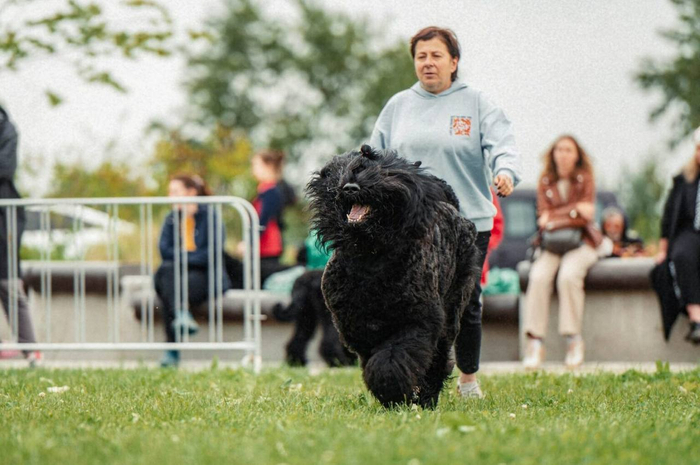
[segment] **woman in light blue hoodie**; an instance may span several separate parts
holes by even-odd
[[[396,150],[400,156],[412,161],[421,161],[424,168],[430,173],[445,180],[454,190],[460,202],[460,213],[475,224],[478,231],[476,245],[482,253],[480,264],[482,268],[496,210],[493,204],[490,189],[492,182],[499,196],[509,196],[520,179],[521,166],[519,153],[516,148],[511,123],[500,109],[492,103],[480,92],[456,80],[460,51],[459,43],[454,33],[448,29],[429,27],[418,32],[411,40],[410,46],[418,82],[410,88],[398,93],[391,98],[382,111],[375,125],[370,142],[372,147]],[[475,375],[479,367],[481,339],[481,305],[479,301],[482,288],[477,284],[462,318],[460,332],[455,343],[456,363],[461,372],[458,388],[463,397],[483,397]]]

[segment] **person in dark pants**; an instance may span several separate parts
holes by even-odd
[[[665,205],[662,220],[662,228],[658,254],[656,260],[659,264],[666,262],[680,290],[680,301],[688,315],[690,323],[690,330],[686,339],[695,344],[700,344],[700,186],[700,127],[694,132],[695,151],[694,155],[685,166],[682,172],[673,179],[673,186]]]
[[[420,161],[427,172],[445,180],[453,189],[459,200],[461,214],[474,223],[479,233],[478,244],[485,256],[496,209],[492,203],[491,184],[499,196],[509,196],[520,179],[520,155],[516,147],[511,123],[502,110],[491,102],[483,93],[457,80],[460,46],[454,33],[448,29],[427,26],[411,38],[410,49],[418,82],[410,88],[398,93],[391,98],[380,114],[371,136],[370,145],[376,148],[396,150],[400,156],[411,161]],[[461,372],[458,387],[463,398],[481,398],[483,394],[476,380],[480,356],[481,336],[481,305],[478,300],[482,289],[478,283],[462,319],[460,332],[455,345],[457,365]]]
[[[180,285],[181,293],[178,300],[176,293],[176,275],[178,270],[175,264],[175,255],[184,249],[187,253],[187,265],[188,303],[190,309],[199,305],[209,299],[209,248],[217,245],[209,243],[209,206],[202,204],[174,205],[178,215],[171,211],[164,221],[159,242],[162,263],[154,277],[155,289],[162,303],[162,312],[167,342],[181,342],[184,334],[193,335],[198,331],[198,325],[189,311],[176,312],[178,301],[184,300],[184,285]],[[181,197],[210,195],[206,185],[198,176],[183,174],[172,177],[170,182],[168,196],[173,197]],[[176,367],[180,360],[180,353],[176,350],[167,350],[161,362],[161,367]],[[222,277],[222,291],[230,289],[230,280],[225,272]],[[179,230],[180,247],[175,244],[175,228]],[[218,228],[219,219],[214,215],[213,227]]]
[[[8,263],[8,219],[11,209],[3,207],[0,211],[0,299],[9,321],[10,309],[11,289],[17,298],[17,335],[19,343],[35,343],[36,341],[27,298],[21,278],[19,262],[19,250],[25,222],[24,208],[16,208],[16,224],[17,228],[14,248],[17,252],[17,264],[15,272],[16,279],[10,279]],[[17,166],[17,152],[18,134],[6,111],[0,106],[0,199],[19,199],[20,196],[14,184],[14,177]],[[37,351],[24,351],[23,354],[32,367],[41,361],[43,355]],[[0,352],[0,359],[17,357],[20,352],[5,350]]]
[[[482,284],[477,284],[473,291],[466,309],[461,321],[461,329],[457,336],[455,343],[455,353],[457,365],[463,373],[476,373],[479,368],[479,362],[481,342],[481,335],[482,307],[480,299],[482,291]],[[475,244],[481,255],[478,260],[477,265],[482,273],[491,235],[491,231],[478,232]]]

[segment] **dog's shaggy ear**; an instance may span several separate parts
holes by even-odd
[[[374,161],[378,159],[379,157],[379,153],[368,145],[364,144],[365,145],[362,145],[360,150],[362,155],[362,156]]]

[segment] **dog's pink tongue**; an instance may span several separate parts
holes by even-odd
[[[348,219],[356,220],[360,219],[363,215],[367,213],[368,208],[369,207],[356,204],[354,204],[348,216],[350,218]]]

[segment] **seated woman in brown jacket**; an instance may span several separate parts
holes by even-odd
[[[547,332],[548,315],[555,277],[559,302],[559,333],[567,338],[566,366],[572,368],[582,364],[584,356],[584,345],[581,335],[584,301],[583,281],[589,269],[599,258],[596,249],[603,237],[593,224],[595,213],[595,189],[592,165],[588,156],[573,137],[567,135],[558,138],[545,155],[543,172],[538,183],[537,203],[538,219],[541,235],[541,253],[532,265],[525,303],[525,316],[524,327],[527,337],[526,353],[523,362],[526,368],[533,369],[540,365],[544,357],[543,339]],[[556,231],[560,237],[572,233],[569,247],[559,241],[558,246],[551,233]]]

